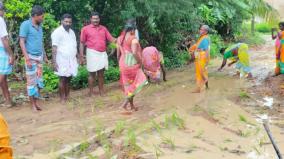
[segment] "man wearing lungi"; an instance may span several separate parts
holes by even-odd
[[[69,96],[70,89],[69,84],[72,76],[76,76],[78,71],[78,64],[76,56],[78,52],[77,47],[76,37],[74,32],[71,28],[72,22],[72,16],[69,14],[64,14],[61,19],[61,26],[60,26],[56,29],[54,31],[51,36],[52,42],[52,50],[53,54],[52,54],[55,73],[57,75],[60,77],[59,88],[59,93],[61,102],[66,102]]]
[[[8,107],[12,106],[12,102],[8,88],[7,75],[11,74],[12,72],[12,66],[14,61],[13,54],[13,53],[9,45],[9,42],[7,29],[6,24],[3,18],[4,12],[4,6],[2,2],[0,2],[0,86],[2,90],[5,101],[3,105]]]
[[[106,52],[107,46],[107,42],[115,42],[116,39],[112,37],[108,30],[105,26],[101,25],[100,24],[100,17],[99,13],[95,12],[92,12],[90,18],[91,24],[88,25],[82,28],[81,32],[80,43],[80,63],[83,64],[83,53],[86,46],[86,53],[87,69],[89,73],[88,83],[89,87],[89,93],[90,97],[94,93],[93,89],[95,80],[96,78],[96,74],[98,77],[98,83],[100,96],[104,94],[104,73],[105,69],[108,69],[108,57]]]
[[[42,70],[43,58],[47,63],[48,61],[44,50],[43,41],[43,33],[42,24],[44,16],[44,10],[41,6],[35,5],[32,9],[31,13],[31,17],[30,19],[23,22],[20,27],[20,46],[25,59],[25,63],[27,83],[27,92],[29,97],[32,104],[33,109],[36,111],[40,111],[42,110],[37,101],[40,96],[40,90],[44,87],[42,75]]]

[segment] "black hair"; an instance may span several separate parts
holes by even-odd
[[[135,18],[131,18],[127,20],[126,23],[129,23],[136,24],[136,19]]]
[[[121,44],[122,46],[125,40],[125,39],[127,33],[136,29],[136,25],[132,23],[126,23],[126,25],[124,27],[124,36],[122,40]]]
[[[284,22],[282,21],[283,22],[279,22],[279,26],[283,26],[284,28]]]
[[[0,10],[3,11],[5,10],[5,6],[4,6],[3,2],[0,1]]]
[[[72,19],[72,16],[70,14],[66,13],[62,15],[61,20],[63,20],[67,18],[70,19]]]
[[[94,16],[98,16],[100,19],[100,14],[97,12],[91,12],[90,17],[91,18]]]
[[[32,17],[37,16],[43,15],[45,11],[44,10],[42,7],[38,5],[34,5],[31,11],[31,15]]]
[[[221,48],[220,51],[221,54],[225,54],[224,53],[226,49],[227,48]]]

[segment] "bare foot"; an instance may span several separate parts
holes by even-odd
[[[37,112],[40,111],[42,111],[41,107],[36,105],[34,107],[33,105],[33,110]]]
[[[123,110],[125,111],[120,111],[120,114],[125,115],[132,115],[133,112],[129,110]]]
[[[6,101],[2,104],[1,105],[1,106],[9,108],[13,106],[13,103],[10,101]]]
[[[249,73],[247,77],[248,79],[252,79],[253,77],[251,73]]]
[[[60,99],[60,103],[63,104],[65,104],[66,103],[66,99]]]
[[[89,97],[91,97],[93,94],[94,93],[89,91],[88,96]]]
[[[127,98],[123,104],[122,104],[120,108],[127,110],[127,105],[129,104],[129,100]]]
[[[138,107],[132,107],[131,110],[134,111],[138,111]]]
[[[200,93],[201,92],[200,88],[196,88],[193,92],[192,90],[192,93]]]
[[[105,97],[106,96],[106,92],[103,90],[104,91],[99,91],[99,93],[101,97]]]
[[[240,72],[236,72],[233,76],[234,77],[240,77]]]

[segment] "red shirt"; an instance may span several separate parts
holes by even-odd
[[[82,28],[81,32],[80,41],[86,45],[88,49],[93,49],[97,51],[102,52],[106,51],[107,45],[107,41],[112,41],[113,39],[112,35],[109,32],[107,28],[101,25],[97,26],[94,26],[93,23]]]

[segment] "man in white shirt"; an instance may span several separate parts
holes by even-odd
[[[12,106],[12,99],[11,101],[10,93],[8,89],[7,76],[8,75],[12,73],[12,66],[14,61],[13,54],[13,53],[9,45],[9,42],[7,29],[6,24],[3,18],[4,14],[4,6],[2,2],[0,2],[0,45],[0,85],[5,99],[5,103],[3,105],[8,107]]]
[[[70,81],[72,76],[76,76],[78,71],[78,65],[77,58],[76,56],[78,52],[77,47],[76,37],[74,32],[71,28],[72,22],[72,18],[70,14],[64,14],[61,19],[61,26],[60,26],[56,29],[54,31],[51,36],[52,42],[52,52],[53,62],[55,74],[59,76],[60,78],[59,86],[59,90],[60,98],[61,102],[66,102],[69,96],[70,89],[69,84],[70,86]]]

